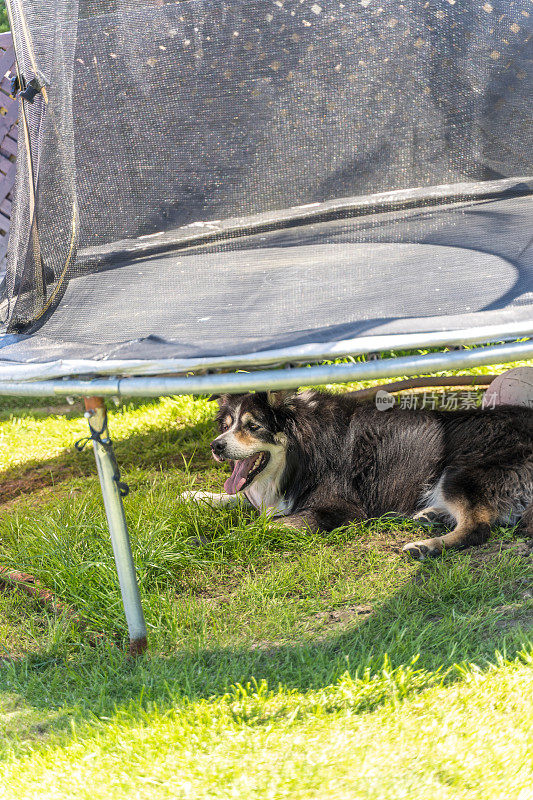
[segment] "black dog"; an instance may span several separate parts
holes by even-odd
[[[307,391],[299,394],[280,392],[217,396],[220,434],[211,444],[215,460],[232,462],[232,473],[225,483],[225,494],[189,493],[191,497],[223,504],[234,503],[239,492],[254,506],[290,526],[329,530],[355,521],[379,517],[388,512],[414,517],[425,523],[439,516],[453,520],[456,526],[445,535],[407,544],[403,551],[416,558],[439,554],[445,548],[460,548],[485,542],[493,523],[514,524],[520,520],[520,528],[533,537],[533,410],[522,407],[502,407],[492,410],[437,411],[379,410],[371,404],[362,405],[353,395]]]

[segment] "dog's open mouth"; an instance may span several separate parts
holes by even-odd
[[[232,474],[225,482],[224,489],[227,494],[233,495],[249,486],[257,476],[266,466],[271,456],[266,452],[262,452],[241,460],[234,462]]]

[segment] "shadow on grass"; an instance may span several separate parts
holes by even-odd
[[[448,682],[460,679],[462,673],[456,665],[474,662],[482,668],[494,662],[497,651],[510,661],[532,645],[533,608],[522,600],[532,582],[532,559],[518,556],[513,545],[498,556],[496,543],[492,568],[475,561],[470,553],[444,557],[440,562],[420,565],[412,572],[411,580],[364,617],[355,619],[349,629],[336,633],[317,633],[314,640],[276,644],[263,643],[230,647],[193,647],[168,654],[152,652],[134,662],[126,659],[123,649],[107,641],[91,648],[81,639],[67,650],[36,653],[17,660],[6,660],[0,667],[0,691],[16,697],[33,712],[16,735],[26,738],[42,738],[43,732],[63,731],[74,717],[78,723],[117,718],[121,713],[135,717],[156,708],[159,713],[185,702],[221,697],[231,686],[266,681],[271,689],[318,690],[336,683],[347,671],[354,679],[367,669],[377,675],[387,663],[389,671],[418,659],[417,668],[444,673]],[[370,707],[392,698],[396,690],[391,679],[390,692],[377,696]],[[414,691],[426,688],[424,681]]]
[[[160,470],[185,466],[199,473],[213,466],[208,444],[214,434],[214,423],[209,421],[165,429],[147,430],[144,434],[132,433],[126,438],[113,441],[119,467],[124,471],[135,469],[145,470],[149,469]],[[0,505],[27,494],[52,486],[57,487],[69,480],[96,475],[94,457],[90,446],[80,453],[74,449],[74,438],[71,447],[49,460],[33,459],[0,473]]]

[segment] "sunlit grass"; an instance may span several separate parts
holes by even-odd
[[[35,600],[6,588],[0,594],[0,797],[309,798],[526,798],[533,779],[531,760],[531,654],[533,623],[533,564],[511,529],[499,529],[486,546],[419,565],[402,560],[397,551],[415,533],[413,522],[387,517],[319,536],[287,531],[245,510],[219,510],[182,503],[178,495],[192,485],[220,489],[225,471],[210,460],[207,445],[213,433],[214,405],[199,397],[131,401],[110,409],[110,426],[124,480],[132,487],[125,506],[149,633],[151,652],[134,664],[124,658],[126,630],[111,548],[90,446],[80,455],[71,446],[87,433],[80,403],[69,408],[55,398],[36,404],[17,398],[0,400],[0,564],[32,573],[78,616],[51,613]]]
[[[527,800],[531,786],[531,767],[533,698],[523,687],[531,679],[531,660],[525,653],[522,660],[481,673],[470,669],[462,683],[443,688],[438,675],[430,675],[412,665],[395,670],[387,665],[373,676],[364,673],[356,679],[345,673],[332,687],[302,693],[280,689],[269,690],[264,683],[236,688],[220,698],[192,703],[175,702],[171,709],[126,710],[111,720],[95,721],[87,730],[75,728],[44,748],[35,745],[22,757],[8,759],[1,773],[5,787],[17,797],[150,798],[370,798],[393,800],[399,798],[484,800],[488,797]]]

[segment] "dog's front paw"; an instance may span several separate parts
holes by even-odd
[[[246,503],[246,499],[241,498],[240,495],[228,495],[224,493],[217,493],[193,489],[184,492],[178,496],[178,501],[183,502],[190,502],[198,504],[206,504],[212,507],[234,507],[241,503]]]
[[[188,490],[178,494],[177,499],[180,502],[188,503],[189,502],[195,503],[199,503],[208,499],[209,493],[199,490]]]
[[[222,494],[205,491],[197,489],[188,490],[178,495],[178,500],[185,502],[191,501],[194,502],[212,502],[218,500],[223,496]]]

